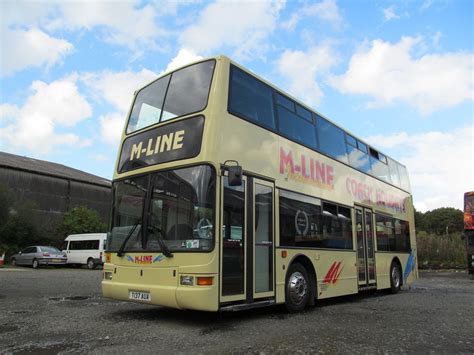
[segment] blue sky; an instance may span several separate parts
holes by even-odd
[[[63,164],[111,179],[121,132],[133,92],[164,71],[202,57],[225,54],[291,94],[408,167],[416,207],[423,211],[445,206],[462,208],[462,192],[474,189],[474,108],[473,104],[474,90],[474,2],[466,0],[335,1],[152,1],[19,1],[5,0],[0,3],[1,38],[0,59],[0,150]]]

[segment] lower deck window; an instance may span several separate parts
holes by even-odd
[[[323,203],[318,199],[284,191],[280,191],[280,246],[318,248],[349,249],[353,249],[352,238],[352,229],[351,212],[349,208],[330,203]]]
[[[411,248],[410,243],[409,222],[378,214],[375,214],[376,220],[377,251],[404,252],[409,252]]]

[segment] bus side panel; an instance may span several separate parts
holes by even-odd
[[[386,253],[376,252],[376,271],[377,289],[385,289],[390,288],[390,268],[392,261],[396,258],[398,258],[401,264],[402,269],[403,283],[405,285],[415,281],[417,277],[416,270],[417,265],[415,259],[414,254],[406,253]]]
[[[279,250],[276,254],[276,303],[285,303],[285,281],[287,272],[291,263],[298,257],[302,255],[306,256],[311,262],[315,270],[317,286],[317,299],[321,299],[338,296],[358,293],[356,259],[356,253],[352,251],[340,251],[336,250],[332,251],[324,250],[309,250],[283,249],[280,250],[287,250],[287,258],[282,258]]]

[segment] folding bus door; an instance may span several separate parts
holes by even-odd
[[[358,285],[362,288],[375,285],[376,281],[375,276],[375,261],[373,213],[371,209],[356,206],[355,210],[356,218],[357,248],[358,279]]]
[[[221,262],[220,297],[221,303],[234,303],[251,304],[264,299],[273,299],[275,294],[274,285],[274,207],[274,183],[247,176],[244,177],[242,186],[229,186],[227,176],[223,176],[221,182],[221,218],[222,224],[221,229],[220,258]]]

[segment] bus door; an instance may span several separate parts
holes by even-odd
[[[355,210],[356,216],[357,251],[358,277],[358,284],[361,288],[375,285],[376,281],[375,276],[375,261],[374,238],[373,217],[373,213],[371,209],[356,206]]]
[[[221,303],[235,302],[251,304],[261,300],[274,298],[274,184],[270,182],[247,176],[244,177],[242,186],[229,186],[227,177],[223,176],[222,181],[221,199],[222,203],[221,252]]]

